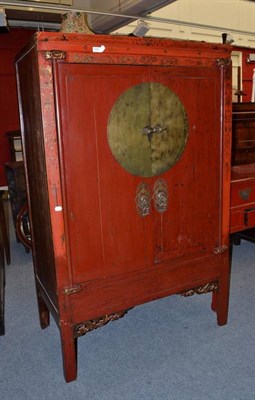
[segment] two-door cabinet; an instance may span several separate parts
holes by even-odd
[[[231,127],[231,72],[230,47],[225,45],[159,39],[54,33],[38,33],[17,58],[16,63],[23,146],[33,245],[33,256],[41,326],[45,328],[49,323],[49,310],[60,328],[65,377],[68,382],[76,378],[76,342],[78,337],[124,315],[131,307],[172,294],[190,295],[196,293],[212,292],[212,308],[216,312],[218,324],[223,326],[227,321],[230,265],[229,254],[229,222]]]

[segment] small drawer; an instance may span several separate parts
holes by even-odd
[[[253,203],[255,204],[255,178],[251,178],[253,179],[249,179],[234,181],[231,182],[231,207],[234,207],[243,205]]]
[[[244,222],[247,227],[255,227],[255,208],[253,208],[251,209],[245,210],[244,213]]]

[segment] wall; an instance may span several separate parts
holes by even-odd
[[[253,49],[238,47],[235,48],[235,49],[242,52],[242,89],[246,96],[243,96],[242,99],[243,102],[250,102],[251,100],[252,84],[253,71],[255,68],[255,62],[247,63],[247,59],[250,53],[255,55],[255,48]]]
[[[149,21],[150,30],[145,36],[162,37],[176,39],[204,41],[209,42],[222,43],[222,33],[225,32],[230,34],[234,40],[233,45],[233,53],[241,53],[238,60],[237,54],[233,54],[233,101],[237,101],[235,94],[237,86],[237,67],[241,65],[242,89],[247,95],[241,100],[246,102],[251,100],[252,76],[255,62],[248,64],[246,61],[248,54],[255,53],[255,1],[241,0],[216,0],[212,1],[204,0],[178,0],[173,3],[151,14],[152,17],[163,19],[169,23]],[[116,31],[115,34],[130,34],[136,26],[137,22],[132,23]]]
[[[255,55],[255,49],[236,46],[233,46],[232,57],[232,92],[233,96],[232,97],[233,101],[236,102],[238,101],[237,96],[234,95],[237,91],[238,87],[238,66],[241,70],[241,82],[240,89],[243,91],[245,95],[241,96],[241,101],[246,102],[251,102],[252,85],[253,71],[255,68],[255,61],[249,63],[247,60],[250,54]]]
[[[166,37],[187,40],[201,40],[218,43],[222,41],[221,35],[223,32],[230,33],[234,40],[235,45],[246,47],[255,47],[255,1],[241,0],[216,0],[212,1],[204,0],[178,0],[173,3],[151,14],[150,16],[168,20],[168,23],[150,21],[150,29],[147,36]],[[136,25],[136,21],[116,31],[117,34],[126,34],[131,33]]]
[[[0,34],[0,111],[0,186],[6,186],[6,181],[4,169],[4,163],[10,161],[10,156],[7,138],[5,132],[19,129],[19,119],[15,73],[14,60],[15,56],[33,34],[34,30],[24,29],[13,29],[9,32]]]

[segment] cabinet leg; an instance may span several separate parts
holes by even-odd
[[[0,335],[4,335],[5,333],[5,332],[4,317],[0,317]]]
[[[211,306],[213,311],[215,311],[217,315],[217,322],[219,326],[223,326],[227,323],[228,315],[229,293],[229,280],[228,278],[223,281],[221,281],[218,291],[213,293],[212,298],[212,304]]]
[[[66,382],[70,382],[76,380],[77,376],[77,339],[73,337],[73,332],[72,327],[68,324],[60,320],[61,343],[62,348],[63,366],[64,374]]]
[[[217,293],[215,292],[212,293],[212,298],[211,309],[215,312],[217,312]]]

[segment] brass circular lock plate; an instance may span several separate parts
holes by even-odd
[[[133,86],[121,94],[113,106],[108,121],[108,141],[112,154],[121,166],[126,170],[132,174],[143,177],[150,177],[157,176],[173,167],[180,158],[186,146],[188,134],[188,123],[185,109],[178,96],[171,90],[163,84],[152,82],[148,82]]]

